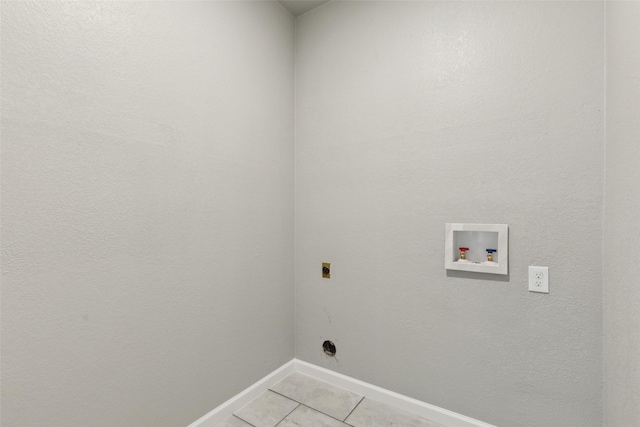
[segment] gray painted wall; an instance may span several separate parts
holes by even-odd
[[[609,1],[607,5],[607,69],[606,184],[604,259],[604,401],[605,426],[613,427],[639,426],[640,420],[640,267],[637,244],[640,240],[640,225],[638,218],[640,211],[640,139],[640,2]]]
[[[299,19],[297,38],[297,169],[296,356],[459,412],[502,425],[601,425],[601,354],[602,140],[604,4],[600,3],[438,3],[368,4],[332,3]],[[293,20],[278,5],[266,3],[27,3],[2,1],[2,425],[185,425],[291,358],[293,351],[293,183]],[[636,253],[638,198],[638,89],[640,4],[607,2],[607,122],[604,251],[604,425],[640,425],[640,301],[638,265],[623,261]],[[443,228],[446,221],[510,223],[511,275],[506,277],[445,273],[442,266]],[[526,292],[526,265],[551,267],[551,295]],[[319,347],[324,338],[338,343],[338,358],[324,358]],[[332,280],[319,279],[321,261],[333,262]]]
[[[596,2],[332,2],[298,18],[296,34],[296,357],[460,413],[502,426],[596,426],[602,424],[602,206],[603,200],[604,4]],[[510,273],[509,277],[446,273],[443,264],[445,222],[507,223],[510,227]],[[532,294],[526,289],[528,265],[550,266],[551,294]],[[323,339],[333,339],[338,350],[336,359],[326,358],[320,349]],[[320,262],[332,262],[332,279],[321,279]]]
[[[276,2],[12,2],[2,1],[2,426],[185,426],[292,358],[293,351],[293,18]]]

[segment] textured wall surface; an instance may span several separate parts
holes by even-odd
[[[296,32],[296,357],[463,414],[503,426],[597,426],[602,424],[602,269],[604,4],[595,2],[331,2],[298,18]],[[510,228],[510,276],[446,273],[443,266],[444,226],[446,222],[508,223]],[[527,289],[527,265],[550,266],[550,295],[530,293]],[[338,345],[336,359],[326,358],[320,349],[323,339],[331,339]],[[321,279],[320,268],[322,262],[332,262],[332,279]]]
[[[640,138],[640,2],[608,1],[607,6],[607,114],[605,212],[604,271],[604,400],[605,427],[640,426],[640,264],[638,260],[638,243],[640,239],[640,225],[638,218],[640,211]]]
[[[293,357],[293,18],[276,2],[2,2],[2,427],[55,426],[185,426]]]
[[[297,357],[458,412],[503,426],[601,426],[603,128],[604,4],[596,2],[540,3],[334,2],[299,18],[297,50],[296,299]],[[2,75],[2,426],[171,426],[187,424],[292,357],[293,351],[293,132],[293,20],[279,5],[262,2],[62,3],[2,1]],[[614,1],[607,4],[607,122],[604,251],[604,426],[640,425],[640,268],[626,260],[638,251],[640,92],[640,3]],[[444,222],[509,223],[511,275],[503,277],[443,271]],[[526,291],[527,265],[549,265],[552,291],[547,297]],[[325,358],[319,345],[330,338],[339,346],[336,359]],[[322,261],[332,262],[332,280],[320,279]]]

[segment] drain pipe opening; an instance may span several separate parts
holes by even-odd
[[[336,348],[335,344],[331,341],[327,340],[326,342],[325,340],[322,346],[325,354],[329,356],[335,356],[336,352]]]

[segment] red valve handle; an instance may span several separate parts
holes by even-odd
[[[460,247],[459,250],[462,251],[467,251],[470,249],[465,247]]]

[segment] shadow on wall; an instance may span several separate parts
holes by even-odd
[[[456,278],[460,278],[478,280],[482,280],[494,282],[510,282],[510,273],[506,275],[502,275],[482,273],[461,271],[453,270],[446,270],[447,277]]]

